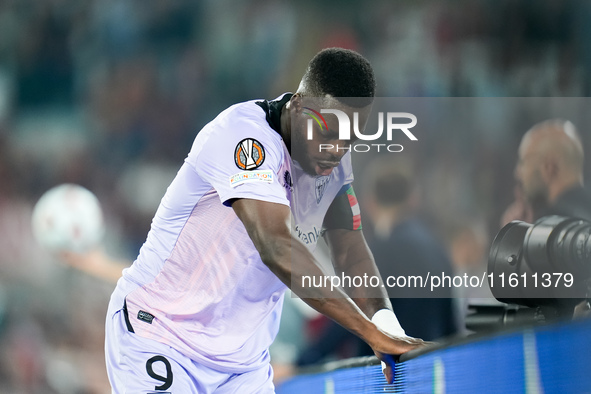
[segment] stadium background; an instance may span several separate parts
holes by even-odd
[[[287,1],[255,0],[241,1],[39,0],[0,0],[0,392],[29,393],[108,393],[103,360],[103,324],[107,301],[113,286],[65,267],[34,244],[29,226],[32,206],[47,188],[68,181],[86,186],[100,198],[107,216],[108,230],[106,245],[109,254],[133,260],[145,237],[158,200],[189,149],[192,139],[201,126],[230,104],[254,98],[271,98],[296,87],[308,60],[323,47],[340,46],[360,51],[374,64],[378,82],[378,97],[415,97],[488,96],[503,97],[588,96],[591,91],[591,25],[591,3],[584,1],[511,0],[479,1]],[[484,252],[498,227],[499,217],[512,198],[512,176],[519,139],[535,119],[513,119],[491,136],[480,136],[478,130],[460,130],[454,139],[424,139],[425,152],[439,152],[430,161],[440,165],[420,167],[415,177],[423,190],[438,190],[438,204],[426,204],[423,214],[451,248],[454,238],[464,226],[481,246],[475,253],[483,264]],[[580,130],[588,153],[591,149],[590,130]],[[457,155],[470,152],[468,159],[456,160]]]

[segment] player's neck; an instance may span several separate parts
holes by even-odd
[[[287,148],[291,154],[291,127],[290,110],[289,112],[290,106],[290,102],[287,102],[281,110],[280,119],[280,133]]]

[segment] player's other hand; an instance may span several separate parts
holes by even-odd
[[[65,250],[58,253],[59,259],[65,264],[95,277],[109,282],[116,283],[121,276],[122,270],[130,265],[132,262],[114,260],[109,257],[102,248],[97,248],[87,252],[79,253]]]
[[[393,383],[394,375],[394,369],[393,369],[395,357],[414,349],[422,348],[434,345],[434,342],[427,342],[420,339],[406,336],[404,337],[397,337],[384,334],[384,339],[372,346],[372,348],[377,358],[383,362],[383,372],[389,384]]]

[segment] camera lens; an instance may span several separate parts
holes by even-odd
[[[505,226],[496,236],[491,247],[488,266],[489,282],[493,295],[500,301],[530,306],[544,305],[561,298],[587,298],[587,281],[591,276],[591,223],[575,218],[559,216],[548,216],[540,219],[532,225],[524,222],[514,221]]]
[[[533,225],[525,238],[524,244],[526,261],[538,271],[552,273],[556,272],[569,273],[582,280],[589,278],[591,274],[591,223],[580,219],[557,216],[548,216],[540,219]]]

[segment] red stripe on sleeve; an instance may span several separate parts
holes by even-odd
[[[353,228],[354,230],[358,230],[360,228],[361,224],[361,216],[359,215],[355,215],[353,218]]]
[[[355,206],[358,202],[356,196],[351,194],[347,194],[348,199],[351,207]]]

